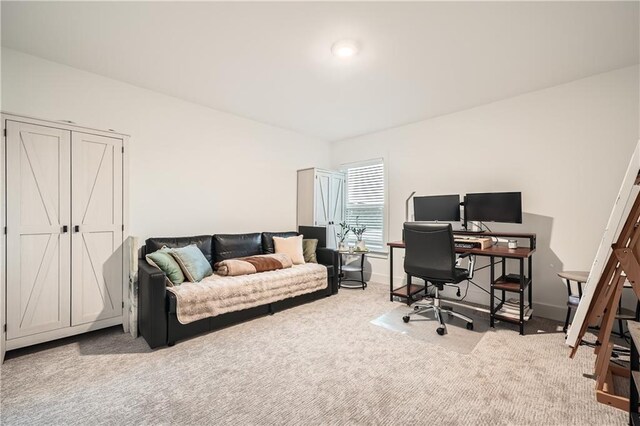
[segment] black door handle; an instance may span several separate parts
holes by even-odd
[[[74,232],[80,232],[80,227],[79,225],[75,225],[74,228]]]
[[[62,233],[67,233],[68,231],[68,227],[67,225],[63,225],[62,229]]]

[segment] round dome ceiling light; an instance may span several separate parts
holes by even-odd
[[[346,58],[354,56],[358,53],[358,46],[356,42],[352,40],[342,40],[334,43],[331,48],[332,53],[336,56],[342,58]]]

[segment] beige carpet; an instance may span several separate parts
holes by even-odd
[[[626,414],[595,402],[592,380],[582,375],[591,373],[594,358],[590,349],[582,347],[575,360],[569,360],[562,334],[553,332],[555,325],[542,320],[529,324],[527,336],[521,337],[511,325],[486,332],[470,354],[463,355],[425,341],[375,325],[370,322],[400,305],[388,301],[387,286],[372,284],[365,290],[341,290],[339,295],[182,342],[171,348],[151,351],[141,338],[136,340],[114,328],[9,355],[1,370],[1,415],[3,424],[276,424],[445,424],[626,425]],[[435,322],[414,323],[428,333],[434,333]]]

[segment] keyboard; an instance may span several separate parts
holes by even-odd
[[[455,242],[454,244],[455,248],[472,249],[475,247],[475,244],[471,243],[461,242]]]

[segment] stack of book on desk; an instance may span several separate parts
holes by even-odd
[[[519,320],[520,316],[520,309],[519,300],[514,298],[506,300],[503,304],[500,310],[497,311],[496,314],[507,318],[515,320]],[[525,321],[529,320],[530,317],[533,311],[527,303],[524,307],[524,314],[523,316]]]

